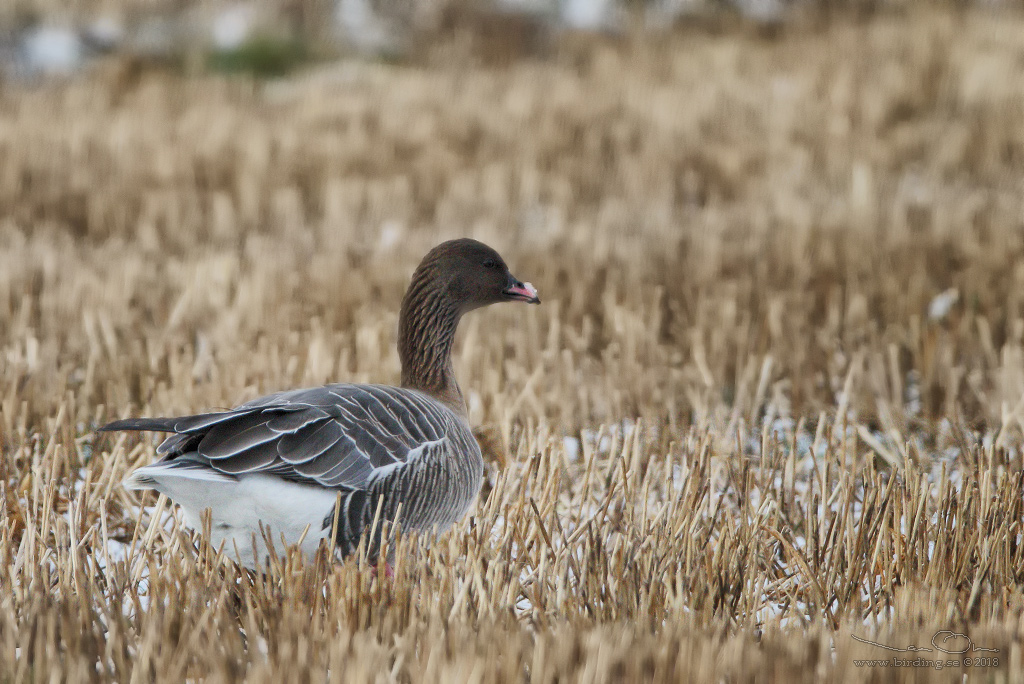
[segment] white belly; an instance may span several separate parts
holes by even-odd
[[[337,498],[334,491],[318,487],[298,484],[267,475],[242,475],[235,481],[206,481],[189,478],[162,477],[158,479],[157,490],[164,493],[182,509],[184,523],[191,528],[201,532],[203,528],[203,510],[210,509],[210,543],[216,549],[223,547],[226,556],[249,568],[263,566],[269,554],[261,524],[268,530],[273,549],[278,556],[283,556],[286,548],[302,540],[299,549],[308,556],[312,556],[322,540],[330,537],[330,526],[324,530],[324,520],[332,514]]]

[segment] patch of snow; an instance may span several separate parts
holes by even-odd
[[[211,38],[214,48],[223,51],[234,50],[243,44],[253,33],[256,15],[254,6],[239,3],[225,8],[214,17],[211,26]]]
[[[928,308],[928,316],[931,321],[939,321],[945,319],[959,299],[960,295],[959,290],[955,288],[949,288],[932,299]]]
[[[83,64],[85,56],[85,47],[78,33],[68,27],[48,26],[44,25],[29,30],[24,36],[22,48],[23,57],[26,69],[29,74],[56,75],[67,75],[79,69]]]
[[[401,242],[407,232],[405,227],[401,222],[394,220],[390,220],[383,223],[381,228],[377,246],[380,251],[385,252],[390,250]]]
[[[567,460],[571,462],[578,461],[581,447],[580,440],[574,437],[567,436],[563,438],[563,446]]]
[[[782,0],[732,0],[731,4],[747,19],[759,23],[768,24],[780,22],[784,17],[786,7]]]
[[[600,32],[618,29],[621,24],[621,9],[615,0],[563,0],[560,7],[561,20],[567,28],[576,30]]]
[[[398,41],[383,19],[378,16],[369,0],[339,0],[336,6],[335,17],[344,34],[358,50],[365,52],[376,52],[385,51],[395,46]]]
[[[679,491],[683,490],[687,479],[690,474],[690,468],[684,464],[680,465],[677,464],[672,466],[672,480],[671,485],[674,490]]]

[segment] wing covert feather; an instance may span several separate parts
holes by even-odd
[[[453,430],[462,430],[461,419],[427,396],[411,390],[376,385],[330,385],[325,387],[288,391],[259,398],[230,411],[166,419],[178,434],[169,436],[157,450],[170,460],[188,453],[206,462],[214,470],[235,475],[246,473],[267,473],[302,482],[346,489],[361,489],[377,476],[403,466],[406,461],[442,449]]]

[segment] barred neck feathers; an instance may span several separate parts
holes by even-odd
[[[421,391],[437,399],[460,415],[465,415],[466,411],[463,396],[455,377],[451,354],[462,307],[448,287],[443,273],[431,263],[424,262],[417,270],[402,303],[399,321],[398,348],[402,366],[402,386]]]

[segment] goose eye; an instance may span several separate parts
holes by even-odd
[[[486,268],[496,268],[497,264],[494,259],[487,259],[483,262],[483,266]]]

